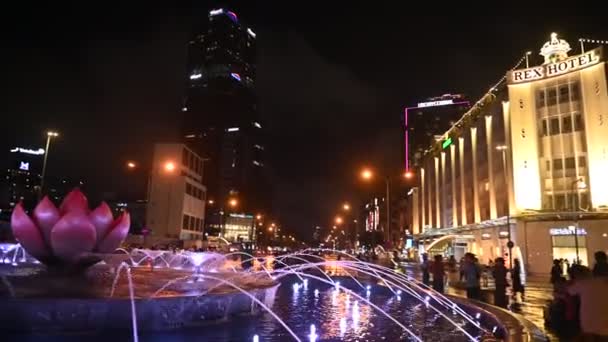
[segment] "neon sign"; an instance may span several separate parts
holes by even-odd
[[[439,106],[448,105],[454,104],[454,101],[451,99],[447,100],[442,100],[436,101],[424,102],[418,103],[418,107],[420,108],[429,107]]]
[[[29,162],[25,162],[21,161],[20,164],[19,168],[20,170],[29,171]]]
[[[239,74],[237,73],[231,73],[231,77],[238,81],[241,81],[241,78]]]
[[[567,228],[550,228],[549,232],[551,236],[555,236],[574,235],[574,227],[571,228],[573,229]],[[577,228],[576,231],[577,235],[587,235],[585,228]]]
[[[17,152],[20,153],[35,155],[43,155],[45,152],[45,150],[41,148],[40,148],[36,150],[23,148],[19,147],[16,147],[12,149],[11,148],[10,152],[15,153]]]
[[[442,149],[446,149],[448,147],[452,144],[452,139],[453,138],[449,137],[443,141],[442,144]]]

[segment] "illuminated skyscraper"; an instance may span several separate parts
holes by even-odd
[[[208,186],[209,198],[213,200],[215,208],[209,208],[210,215],[223,209],[229,196],[239,198],[240,210],[246,212],[262,211],[267,212],[270,205],[265,156],[266,150],[264,126],[258,115],[255,92],[256,35],[252,29],[245,26],[234,12],[224,9],[210,10],[206,25],[196,33],[189,43],[188,69],[187,80],[188,87],[182,111],[184,115],[183,134],[186,144],[205,159],[203,183]]]

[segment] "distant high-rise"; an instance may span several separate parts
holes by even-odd
[[[404,122],[405,126],[405,166],[406,170],[419,165],[425,150],[434,143],[439,136],[440,136],[454,124],[471,105],[461,94],[446,94],[441,96],[427,99],[425,102],[421,102],[414,106],[405,108]]]
[[[253,30],[243,25],[235,13],[225,9],[216,9],[209,12],[208,20],[204,28],[198,30],[189,44],[187,91],[182,111],[184,115],[183,133],[186,144],[204,158],[204,177],[203,182],[208,188],[209,199],[213,202],[209,209],[209,215],[213,217],[225,208],[229,198],[239,198],[239,211],[246,212],[261,211],[268,212],[270,203],[265,156],[266,150],[264,124],[258,116],[255,92],[255,78],[256,36]]]

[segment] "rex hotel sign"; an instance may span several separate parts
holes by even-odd
[[[601,59],[601,47],[576,56],[557,62],[530,68],[510,71],[507,75],[508,83],[514,84],[538,80],[557,76],[585,68],[589,66],[597,64]]]

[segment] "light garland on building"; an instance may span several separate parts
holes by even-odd
[[[600,40],[585,38],[579,38],[579,42],[586,43],[601,44],[608,45],[608,40]]]
[[[468,126],[469,124],[477,119],[482,109],[485,105],[490,103],[495,99],[496,95],[494,94],[498,89],[506,80],[506,73],[494,85],[490,87],[487,93],[486,93],[477,101],[473,105],[449,130],[445,132],[443,136],[451,138],[454,140],[460,135],[453,133],[459,131],[464,127]],[[426,154],[431,153],[436,154],[443,150],[441,146],[443,139],[442,139],[431,147],[432,148],[424,152]],[[526,60],[527,54],[526,52],[509,71],[512,71],[516,69]]]

